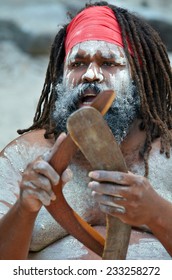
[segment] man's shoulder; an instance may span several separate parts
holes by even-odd
[[[45,131],[43,130],[36,130],[24,134],[15,139],[8,144],[0,153],[0,166],[2,166],[3,162],[8,161],[10,164],[11,169],[16,169],[14,170],[19,171],[19,166],[21,168],[20,169],[25,168],[28,163],[32,161],[38,156],[40,155],[48,149],[52,147],[53,143],[53,141],[48,139],[45,139],[44,135]],[[5,169],[2,171],[5,172]]]
[[[5,147],[0,153],[0,157],[5,157],[10,154],[8,153],[16,152],[21,149],[26,149],[28,153],[34,149],[36,148],[38,151],[39,153],[39,150],[50,148],[53,144],[53,140],[47,139],[45,139],[44,135],[45,131],[42,129],[39,130],[35,130],[30,132],[28,132],[20,136],[13,140],[9,143]]]

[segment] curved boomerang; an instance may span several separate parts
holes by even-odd
[[[51,202],[50,206],[46,206],[46,208],[53,217],[66,231],[77,239],[87,247],[96,253],[100,256],[102,256],[104,248],[105,242],[104,238],[85,221],[72,209],[66,201],[62,191],[62,182],[60,181],[58,185],[54,186],[53,190],[56,195],[56,200]],[[69,133],[49,162],[57,172],[60,176],[68,166],[72,158],[78,149],[78,148],[71,138]],[[104,91],[99,94],[95,99],[91,105],[93,107],[99,111],[103,116],[107,112],[115,98],[115,93],[111,90],[107,90],[109,91]]]

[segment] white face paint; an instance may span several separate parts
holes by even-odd
[[[103,75],[101,67],[99,72],[98,70],[97,72],[97,68],[92,64],[94,63],[91,63],[86,72],[82,77],[82,79],[90,79],[90,80],[94,79],[95,76],[101,83],[103,80]]]
[[[88,106],[94,99],[99,92],[108,89],[113,89],[116,93],[116,98],[105,117],[114,135],[119,143],[124,139],[128,132],[131,124],[138,114],[139,102],[139,97],[132,82],[129,64],[124,52],[123,48],[120,47],[113,44],[102,41],[87,41],[76,45],[70,52],[65,59],[63,82],[58,84],[57,87],[58,98],[55,104],[54,119],[57,125],[57,131],[65,131],[67,118],[76,110],[82,106]]]
[[[94,82],[94,80],[101,84],[103,89],[114,89],[118,95],[118,93],[122,94],[127,91],[125,90],[131,82],[131,77],[129,65],[123,49],[123,48],[108,42],[100,41],[87,41],[78,44],[71,49],[66,58],[64,69],[63,84],[65,89],[71,89],[77,85],[83,83],[84,80],[88,80],[90,82]]]

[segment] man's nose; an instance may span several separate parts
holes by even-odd
[[[93,63],[91,63],[84,74],[83,73],[82,80],[84,82],[101,82],[105,79],[104,78],[101,68],[97,65]]]

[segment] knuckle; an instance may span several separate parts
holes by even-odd
[[[51,189],[51,184],[48,178],[46,177],[40,176],[40,180],[39,178],[40,182],[40,186],[44,187],[48,190]]]
[[[117,194],[118,192],[117,186],[114,184],[107,184],[107,189],[110,195],[111,194]]]
[[[32,169],[33,163],[34,162],[29,162],[31,163],[28,163],[24,172],[25,172],[29,169]]]
[[[135,187],[133,187],[132,190],[133,203],[135,201],[141,200],[143,196],[143,192],[141,188]]]
[[[59,183],[59,178],[60,178],[58,174],[56,173],[55,173],[52,179],[53,186],[54,185],[55,185]]]
[[[48,163],[47,162],[40,159],[41,160],[36,161],[33,166],[33,170],[36,170],[34,171],[39,170],[46,170],[48,165]]]
[[[142,187],[145,183],[146,179],[144,177],[140,176],[138,176],[137,179],[137,183],[136,184],[140,187]]]
[[[43,191],[38,194],[38,198],[42,203],[43,205],[48,206],[50,203],[51,199],[49,195],[44,191]]]
[[[63,172],[62,176],[62,180],[65,184],[66,183],[72,179],[73,175],[72,171],[68,168]],[[57,180],[59,180],[59,176],[58,175]]]
[[[31,188],[32,186],[32,182],[31,181],[23,180],[20,185],[20,188],[23,189]]]
[[[124,180],[124,174],[118,171],[113,172],[113,170],[111,173],[115,180],[122,181]]]
[[[42,160],[47,161],[51,158],[52,150],[53,149],[48,149],[48,150],[44,152],[42,156],[41,155]]]

